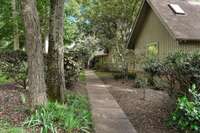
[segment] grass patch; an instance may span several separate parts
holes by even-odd
[[[4,119],[0,119],[0,132],[3,133],[25,133],[25,130],[21,127],[14,127],[9,121]]]
[[[113,78],[113,74],[110,72],[105,72],[95,71],[96,75],[100,78]]]
[[[80,73],[79,78],[80,81],[85,82],[86,81],[86,77],[85,72],[83,69]]]
[[[65,104],[60,104],[56,102],[48,102],[48,104],[47,105],[38,107],[32,116],[25,122],[25,126],[29,128],[40,128],[40,132],[43,133],[48,133],[50,132],[55,133],[59,130],[61,130],[68,133],[75,133],[73,132],[80,133],[90,133],[92,130],[92,124],[91,113],[89,109],[89,105],[88,100],[86,97],[70,92],[67,92],[65,96]]]
[[[5,84],[11,82],[11,78],[10,80],[7,76],[0,72],[0,84]]]

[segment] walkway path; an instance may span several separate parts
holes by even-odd
[[[127,117],[118,104],[108,90],[108,86],[107,86],[97,77],[93,71],[86,71],[87,83],[87,89],[91,105],[95,130],[95,133],[136,133],[135,129],[133,127],[129,121]]]

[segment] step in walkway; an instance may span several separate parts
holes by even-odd
[[[86,70],[87,84],[87,89],[90,102],[91,106],[93,119],[94,125],[95,133],[137,133],[125,114],[116,101],[110,93],[109,94],[108,88],[96,75],[93,71]]]

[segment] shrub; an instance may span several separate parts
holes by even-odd
[[[170,125],[175,126],[182,130],[196,132],[200,132],[200,95],[197,91],[195,86],[193,84],[192,89],[189,89],[190,95],[191,93],[191,98],[189,98],[186,96],[184,96],[178,99],[176,110],[176,111],[172,113],[169,123]]]
[[[66,86],[69,87],[76,81],[78,80],[80,72],[80,67],[78,63],[76,62],[77,61],[72,58],[74,57],[71,57],[67,54],[65,54],[64,58],[64,62],[65,78]]]
[[[151,58],[147,59],[146,63],[145,61],[144,70],[147,74],[148,72],[148,82],[150,86],[155,86],[155,84],[154,77],[156,76],[160,76],[162,71],[163,71],[163,67],[161,62],[158,60],[154,58]]]
[[[57,130],[63,130],[61,131],[72,133],[70,132],[85,133],[89,133],[91,130],[92,125],[91,120],[91,114],[89,110],[88,100],[84,97],[73,93],[66,93],[65,98],[66,104],[61,104],[53,102],[50,102],[46,105],[38,107],[34,113],[24,124],[26,127],[31,128],[40,128],[40,132],[45,133],[53,132],[52,133],[59,131]]]
[[[186,94],[187,96],[188,92],[188,89],[186,89],[194,83],[198,86],[200,86],[200,53],[189,53],[177,52],[168,56],[164,59],[162,61],[156,60],[148,60],[144,68],[145,72],[147,72],[150,76],[150,83],[151,81],[153,85],[154,83],[152,82],[154,76],[158,76],[160,79],[164,79],[168,83],[168,87],[170,94],[182,94],[180,95]]]
[[[134,73],[128,73],[128,79],[131,80],[135,80],[136,78],[136,74]]]
[[[97,62],[94,67],[95,70],[102,71],[106,71],[106,72],[110,71],[109,68],[109,64],[106,62],[100,63],[102,62]]]
[[[143,88],[147,86],[147,84],[146,80],[145,80],[141,78],[136,78],[134,82],[134,87],[137,88]]]
[[[84,69],[83,71],[82,69],[79,76],[79,80],[83,82],[85,82],[86,81],[86,77]]]
[[[25,88],[26,88],[27,71],[27,57],[25,52],[21,51],[7,51],[5,52],[1,52],[0,55],[0,68],[2,73],[8,77],[12,79],[17,83]]]
[[[116,80],[123,79],[123,77],[124,77],[122,73],[118,72],[113,72],[112,74],[114,79]]]

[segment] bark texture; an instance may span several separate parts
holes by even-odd
[[[39,19],[37,10],[35,0],[21,0],[22,2],[22,9],[24,22],[25,26],[26,34],[26,49],[28,57],[28,88],[30,95],[32,108],[33,107],[36,105],[39,105],[47,103],[46,88],[44,73],[44,68],[43,55],[41,38],[40,29]]]
[[[63,41],[64,19],[64,0],[50,0],[51,9],[50,13],[49,32],[49,43],[48,58],[47,65],[48,63],[47,76],[47,83],[48,89],[47,94],[48,92],[48,98],[55,101],[60,101],[61,103],[64,99],[65,82],[64,71],[64,45]]]
[[[14,46],[14,50],[18,50],[19,48],[19,35],[18,28],[17,13],[17,5],[16,7],[17,3],[16,0],[12,0],[12,9],[13,7],[12,16],[13,14],[14,28],[13,26],[14,30],[14,34],[13,37],[14,39],[13,38]]]

